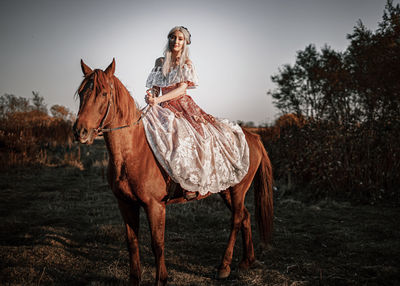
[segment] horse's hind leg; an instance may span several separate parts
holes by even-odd
[[[252,238],[251,225],[250,214],[248,210],[244,207],[244,217],[243,217],[241,230],[242,232],[243,252],[243,256],[242,260],[239,265],[239,268],[243,269],[247,269],[251,266],[250,265],[254,263],[255,259],[253,243]]]
[[[140,285],[141,275],[140,265],[139,246],[138,238],[139,232],[139,224],[140,206],[135,204],[128,204],[123,201],[118,200],[119,208],[125,224],[126,231],[126,235],[128,247],[130,260],[130,278],[129,285]]]
[[[246,192],[251,183],[251,179],[247,182],[243,182],[238,185],[234,187],[230,188],[230,193],[229,197],[225,194],[226,198],[230,197],[230,203],[232,212],[231,231],[228,242],[223,259],[218,271],[218,278],[222,279],[228,277],[231,271],[230,266],[232,259],[234,247],[236,240],[238,231],[244,226],[247,227],[247,225],[242,223],[246,216],[245,213],[244,200]],[[246,230],[245,241],[250,237],[251,239],[251,229],[250,233]],[[244,251],[246,252],[249,250],[245,249]],[[229,205],[229,198],[227,204]],[[247,248],[246,242],[244,242],[246,246]],[[254,257],[254,250],[253,255]]]
[[[247,269],[255,260],[254,250],[252,236],[250,214],[246,207],[243,205],[243,210],[244,214],[243,219],[241,223],[242,241],[243,245],[243,256],[242,260],[239,265],[239,268],[243,269]],[[224,192],[220,194],[228,208],[232,211],[232,204],[230,192]]]
[[[243,199],[233,194],[232,189],[230,189],[231,207],[232,212],[231,223],[231,232],[229,237],[227,246],[220,266],[218,270],[218,278],[222,279],[228,277],[230,273],[231,269],[230,267],[232,259],[234,247],[239,229],[241,228],[241,223],[243,219],[243,212],[244,206]]]

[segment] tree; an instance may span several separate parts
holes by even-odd
[[[320,93],[321,95],[316,104],[321,118],[327,119],[337,123],[353,122],[354,117],[353,115],[357,106],[354,95],[350,88],[352,81],[351,75],[346,64],[345,57],[346,59],[345,53],[337,52],[332,49],[328,46],[326,46],[321,49],[320,61],[319,65],[320,67],[318,77],[320,81]]]
[[[53,105],[50,109],[50,111],[53,117],[56,118],[61,119],[66,121],[71,120],[72,122],[73,115],[67,108],[61,105]]]
[[[395,7],[392,1],[388,0],[386,5],[381,22],[378,23],[378,29],[374,32],[368,30],[360,20],[353,29],[353,33],[346,35],[351,42],[347,50],[347,55],[346,60],[353,78],[354,85],[352,87],[353,91],[358,95],[358,101],[361,107],[362,114],[363,118],[369,121],[380,120],[387,120],[393,117],[399,117],[400,103],[400,84],[398,76],[400,73],[400,7],[398,3]]]
[[[293,113],[318,119],[323,118],[329,118],[336,121],[340,121],[343,113],[337,110],[341,107],[340,100],[332,94],[338,90],[338,77],[343,75],[342,67],[343,55],[332,50],[329,46],[325,46],[319,53],[314,45],[308,45],[304,51],[298,51],[294,66],[286,65],[280,70],[280,74],[272,76],[272,81],[278,85],[278,88],[268,93],[275,99],[274,104],[284,113]],[[346,97],[342,93],[340,97]]]
[[[7,93],[1,96],[0,97],[0,117],[3,117],[9,114],[16,112],[25,112],[30,110],[29,100],[25,98],[21,97],[18,97],[12,94],[7,94]]]
[[[33,97],[32,101],[34,106],[34,109],[38,111],[40,111],[46,114],[47,114],[47,108],[44,102],[44,98],[43,97],[39,95],[39,92],[32,91]]]
[[[283,113],[293,112],[298,114],[302,113],[300,106],[296,91],[296,76],[293,68],[289,65],[285,65],[281,68],[279,68],[279,73],[275,75],[271,76],[271,80],[279,86],[273,91],[268,91],[267,94],[271,96],[274,100],[273,102],[278,109]]]
[[[283,113],[293,113],[319,119],[327,119],[339,123],[343,123],[360,121],[391,120],[400,118],[400,82],[398,78],[400,71],[400,7],[398,3],[395,7],[392,1],[388,0],[383,15],[382,21],[378,23],[378,29],[374,32],[367,29],[359,20],[351,33],[347,36],[351,43],[343,53],[335,51],[326,45],[318,52],[313,44],[309,45],[303,50],[297,52],[295,65],[284,65],[276,75],[271,76],[272,80],[278,87],[267,93],[273,97],[275,106]]]

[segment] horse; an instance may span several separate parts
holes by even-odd
[[[83,144],[92,144],[96,136],[102,132],[109,155],[109,161],[107,174],[108,182],[116,198],[125,226],[130,262],[129,285],[139,285],[141,277],[138,233],[139,235],[139,214],[142,206],[147,216],[151,233],[151,244],[156,263],[156,278],[155,285],[166,285],[168,276],[165,264],[164,249],[164,239],[166,212],[166,205],[186,202],[182,188],[173,182],[157,161],[146,139],[144,128],[141,119],[145,114],[138,107],[128,91],[115,75],[115,58],[105,70],[97,69],[93,70],[81,60],[81,66],[84,78],[77,91],[80,100],[78,113],[73,129],[76,140]],[[243,257],[239,265],[239,269],[248,269],[255,261],[250,219],[250,214],[244,204],[245,196],[254,180],[255,200],[255,212],[261,243],[266,245],[270,239],[273,225],[273,193],[272,186],[273,180],[271,162],[259,136],[243,129],[250,150],[250,164],[248,172],[239,184],[218,192],[231,212],[231,225],[229,239],[220,265],[215,276],[220,279],[227,278],[231,271],[230,267],[237,234],[241,229],[243,241]],[[208,197],[210,192],[193,199],[198,200]]]

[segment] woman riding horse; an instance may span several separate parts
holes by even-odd
[[[93,70],[81,61],[84,78],[78,90],[80,104],[77,119],[74,125],[74,132],[77,140],[84,144],[91,144],[99,133],[103,133],[109,155],[108,181],[116,198],[125,224],[130,260],[130,285],[139,285],[141,277],[138,234],[139,230],[140,207],[145,210],[150,227],[152,248],[156,261],[156,284],[166,285],[168,276],[165,264],[164,249],[165,217],[167,204],[187,201],[181,192],[176,192],[172,199],[166,199],[176,186],[168,171],[157,159],[157,152],[160,146],[151,146],[158,141],[150,143],[146,135],[170,136],[169,132],[178,132],[179,138],[171,137],[171,153],[175,150],[186,150],[193,156],[199,146],[207,146],[201,140],[208,140],[213,145],[200,156],[212,156],[208,159],[199,158],[198,166],[210,170],[222,168],[226,170],[228,184],[234,184],[229,187],[225,185],[225,178],[218,180],[203,178],[194,179],[182,172],[177,172],[179,177],[188,178],[188,183],[200,186],[220,186],[220,194],[231,211],[231,229],[227,246],[218,270],[218,278],[225,278],[229,276],[234,246],[240,229],[242,233],[243,243],[243,257],[238,267],[247,269],[255,260],[251,229],[250,215],[244,204],[245,195],[254,181],[255,212],[261,241],[267,244],[272,232],[273,213],[272,170],[270,161],[259,136],[245,130],[240,131],[236,125],[223,121],[221,122],[201,111],[184,91],[197,83],[192,63],[186,60],[182,63],[181,58],[170,56],[171,63],[166,66],[167,56],[155,66],[154,73],[161,77],[160,70],[169,66],[166,74],[179,76],[176,85],[153,85],[165,90],[162,96],[147,99],[152,106],[150,111],[144,116],[123,84],[114,76],[115,68],[115,60],[110,64],[105,71],[98,69]],[[175,160],[185,168],[185,152],[178,151],[178,155],[171,155],[172,161],[166,163],[174,165]],[[170,36],[170,42],[181,41],[171,49],[178,48],[182,41],[181,35],[175,31]],[[200,187],[191,189],[199,192],[197,199],[202,199],[212,193]],[[152,127],[153,120],[159,130],[144,131]],[[190,36],[184,38],[185,44],[190,43]],[[188,134],[187,139],[181,134],[182,130]],[[186,162],[192,168],[194,162]],[[217,136],[226,136],[227,138],[213,138]],[[214,147],[221,152],[216,154]],[[162,101],[163,108],[157,104]],[[199,141],[192,145],[193,139]],[[186,72],[192,75],[181,75]],[[177,41],[174,37],[181,37]]]

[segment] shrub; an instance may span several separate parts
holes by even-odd
[[[399,201],[398,188],[400,181],[400,146],[397,142],[400,135],[400,121],[366,123],[349,125],[340,125],[327,121],[320,121],[310,120],[300,123],[280,124],[285,120],[278,120],[276,125],[262,130],[261,135],[271,158],[274,168],[274,174],[277,181],[288,190],[305,190],[310,197],[319,198],[329,196],[337,198],[355,199],[360,201],[373,203],[380,200],[392,200]]]
[[[16,166],[34,164],[52,164],[56,162],[60,162],[72,154],[66,155],[73,150],[72,122],[63,118],[59,118],[49,116],[44,108],[28,105],[29,101],[22,98],[18,98],[12,95],[5,95],[1,97],[1,107],[2,113],[0,117],[0,159],[2,163],[0,168],[4,169]],[[53,156],[48,156],[51,152]]]

